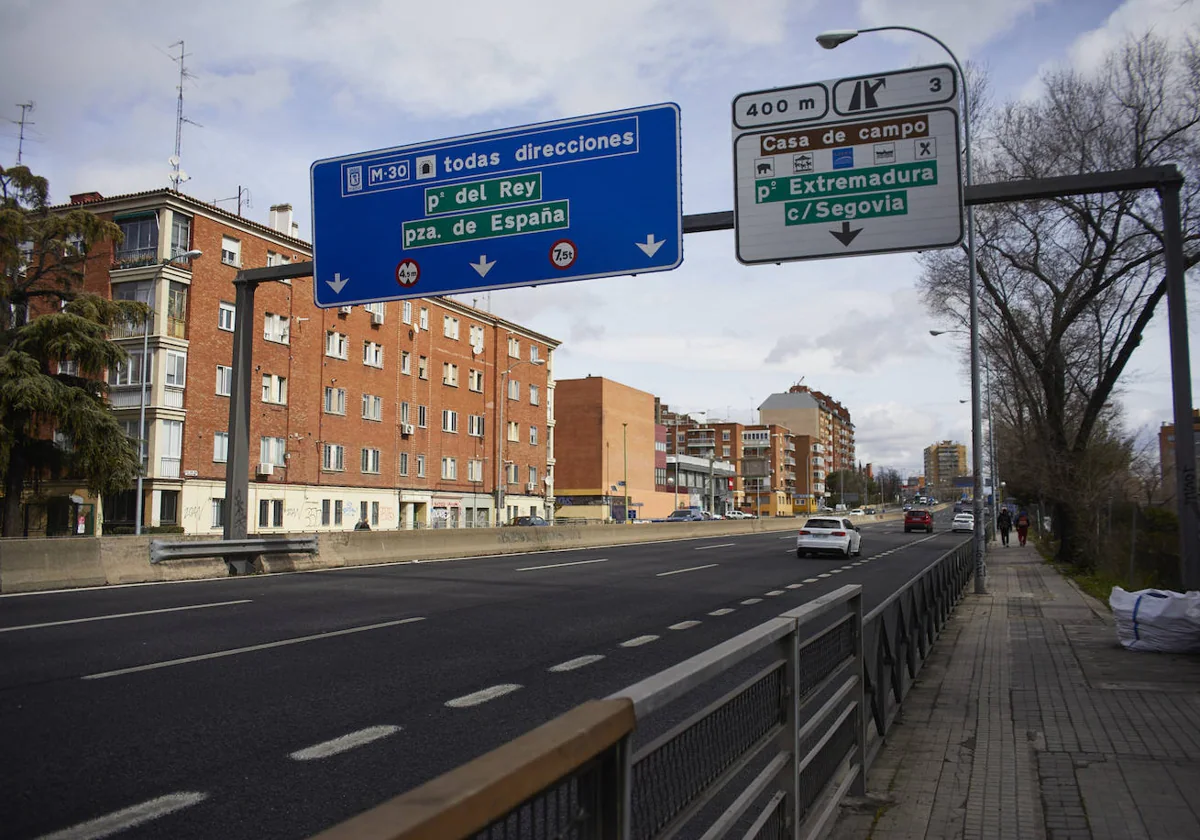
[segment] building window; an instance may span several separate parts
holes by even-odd
[[[286,441],[284,438],[272,437],[260,437],[260,462],[282,467],[285,463],[286,447]]]
[[[457,459],[443,456],[441,463],[441,478],[448,480],[457,480]]]
[[[264,327],[264,340],[277,343],[286,344],[290,343],[289,321],[289,317],[265,312]]]
[[[399,475],[403,476],[407,476],[409,472],[409,455],[406,451],[399,453]]]
[[[483,464],[482,460],[473,459],[468,461],[468,473],[467,477],[470,482],[482,482],[482,478]]]
[[[457,420],[457,411],[451,410],[442,410],[442,429],[444,432],[457,433],[458,429]]]
[[[321,505],[321,526],[329,526],[331,522],[331,500],[327,499],[323,499]]]
[[[528,466],[528,483],[532,485],[536,484],[538,479],[538,474],[536,466]]]
[[[271,527],[279,528],[283,526],[283,499],[261,499],[259,502],[259,515],[258,524],[260,528]]]
[[[427,428],[427,406],[423,405],[418,405],[418,422],[417,424],[419,428]]]
[[[722,440],[726,442],[731,441],[731,434],[730,430],[722,430]]]
[[[331,331],[327,333],[325,354],[328,356],[341,359],[347,359],[348,353],[348,341],[346,336],[335,331]]]
[[[443,364],[443,384],[454,387],[458,387],[458,365],[447,362]]]
[[[730,457],[731,453],[731,446],[722,446],[722,457]]]
[[[239,240],[229,237],[222,236],[221,249],[221,262],[227,265],[236,267],[240,267],[241,263],[240,254],[240,244]]]
[[[538,427],[530,425],[529,430],[529,444],[536,446],[538,443]]]
[[[483,389],[483,373],[481,370],[469,369],[469,389],[474,392],[482,393]]]
[[[419,329],[429,331],[429,310],[425,307],[421,307],[419,314],[419,321],[418,325]]]
[[[211,501],[211,528],[222,528],[224,523],[225,498],[213,498]]]
[[[186,353],[168,350],[166,354],[166,364],[165,385],[173,387],[184,388],[186,379]]]
[[[664,468],[655,468],[655,482],[656,486],[662,486],[667,484],[667,470]]]
[[[367,420],[378,421],[382,421],[382,397],[374,395],[364,394],[362,398],[362,417]]]
[[[401,373],[405,375],[411,375],[411,355],[409,351],[401,351]]]
[[[73,360],[59,360],[57,367],[57,371],[59,375],[75,376],[79,377],[79,366],[77,361]]]
[[[364,342],[363,353],[363,364],[372,367],[379,368],[383,368],[383,348],[381,344],[374,342]]]
[[[216,365],[216,395],[229,397],[231,394],[232,372],[232,368],[229,366]]]
[[[507,426],[507,439],[512,442],[519,442],[520,438],[519,433],[519,423],[515,421],[508,421]]]
[[[159,514],[160,524],[165,525],[174,525],[178,524],[178,512],[180,491],[176,490],[162,490],[160,497],[160,505]]]
[[[116,251],[115,259],[120,267],[147,265],[157,262],[157,245],[158,219],[156,214],[150,213],[133,219],[118,220],[118,224],[123,235],[123,241]]]
[[[416,457],[416,471],[417,477],[425,477],[425,456],[419,453]]]
[[[214,432],[213,461],[217,463],[223,463],[227,462],[229,437],[228,432]]]
[[[402,424],[406,424],[410,423],[410,408],[408,402],[401,402],[400,421]]]
[[[324,470],[329,471],[344,471],[344,449],[343,445],[325,443],[323,447],[323,458],[322,465]]]
[[[508,355],[512,358],[520,358],[520,341],[514,337],[509,337],[507,342],[508,346]]]
[[[509,379],[507,388],[509,400],[520,400],[520,385],[519,381]]]
[[[531,344],[529,350],[529,361],[535,363],[540,361],[540,351],[538,345],[534,344]]]
[[[324,390],[324,412],[330,414],[345,415],[346,395],[345,389],[327,386]]]
[[[378,526],[379,522],[380,503],[374,500],[371,504],[371,525]]]
[[[380,473],[380,450],[376,448],[362,448],[361,453],[361,471],[366,474],[376,474]]]
[[[376,325],[385,323],[385,316],[386,308],[384,302],[368,303],[363,306],[364,310],[371,314],[371,324]]]
[[[109,371],[109,384],[115,386],[142,384],[143,357],[140,350],[128,352],[128,358]],[[149,363],[145,365],[147,383],[152,382],[153,362],[153,350],[148,357]]]
[[[175,338],[187,338],[186,328],[187,318],[188,285],[172,281],[168,286],[166,334]]]
[[[428,379],[428,358],[422,355],[418,360],[418,377],[423,380]]]
[[[540,404],[540,390],[538,386],[530,384],[529,389],[530,404],[536,406]]]
[[[474,347],[481,347],[484,341],[484,330],[483,326],[473,324],[469,326],[469,343]]]
[[[468,415],[468,434],[471,436],[480,437],[484,437],[485,419],[484,415]]]
[[[339,500],[333,500],[332,504],[333,508],[333,522],[334,526],[339,526],[343,524],[343,514],[344,510],[343,506]]]
[[[235,322],[236,308],[234,304],[220,300],[218,312],[218,329],[232,332],[235,327]]]
[[[516,464],[510,464],[512,463],[506,465],[505,473],[506,475],[506,483],[511,484],[518,484],[518,468]]]
[[[443,331],[444,337],[456,340],[459,340],[459,319],[445,314],[443,321]]]
[[[403,323],[411,325],[412,323],[412,302],[407,300],[402,302],[402,319]]]
[[[271,250],[268,250],[266,264],[269,267],[290,264],[291,261],[289,257]],[[286,280],[282,282],[288,283],[289,281]]]
[[[262,402],[283,405],[287,405],[287,379],[278,375],[268,374],[262,374]]]

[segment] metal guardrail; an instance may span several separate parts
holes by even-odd
[[[286,553],[318,554],[318,539],[316,535],[283,538],[229,540],[181,541],[151,540],[150,545],[150,563],[155,564],[165,561],[217,557],[224,558],[238,573],[245,573],[255,557],[265,554]]]
[[[733,835],[746,838],[817,838],[824,832],[846,793],[864,794],[866,772],[936,638],[961,597],[974,567],[970,541],[963,541],[865,616],[860,585],[844,586],[599,701],[587,703],[500,748],[319,835],[320,840],[511,840],[669,840],[681,832],[707,840]],[[722,689],[737,670],[745,678],[634,750],[636,731],[673,704]]]

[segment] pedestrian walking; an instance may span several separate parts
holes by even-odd
[[[997,518],[997,525],[1003,546],[1009,546],[1009,533],[1013,524],[1011,515],[1007,508],[1002,508]]]
[[[354,531],[370,531],[371,529],[369,524],[365,516],[358,521],[354,527]]]
[[[1029,515],[1023,508],[1018,515],[1015,523],[1020,546],[1025,546],[1028,532],[1031,522]]]

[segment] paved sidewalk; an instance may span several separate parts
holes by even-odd
[[[946,627],[867,779],[872,801],[846,804],[831,835],[837,840],[986,840],[1044,838],[1051,840],[1180,840],[1200,837],[1200,657],[1129,652],[1119,646],[1107,607],[1084,595],[1040,559],[1033,547],[1010,546],[989,552],[989,595],[966,595]]]

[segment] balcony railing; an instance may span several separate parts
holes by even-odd
[[[140,390],[135,386],[132,388],[111,389],[109,393],[109,398],[111,406],[118,409],[127,408],[136,408],[140,406],[141,402]]]
[[[182,409],[184,404],[184,393],[182,389],[166,388],[164,392],[164,407],[171,408],[178,408]]]
[[[160,457],[160,473],[159,477],[169,479],[176,479],[180,477],[180,470],[181,458]]]
[[[135,321],[121,321],[113,325],[110,329],[109,337],[113,339],[136,338],[141,338],[146,327],[145,323],[140,320]]]
[[[158,249],[157,245],[143,248],[125,248],[119,249],[114,253],[113,268],[118,269],[131,268],[152,265],[158,261]]]
[[[167,317],[167,325],[166,334],[171,337],[181,339],[186,339],[186,321],[179,318]]]

